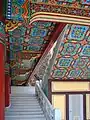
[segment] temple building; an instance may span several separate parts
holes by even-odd
[[[90,120],[90,0],[0,0],[0,120]]]

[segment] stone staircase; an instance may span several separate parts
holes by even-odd
[[[35,94],[34,87],[33,89],[29,87],[12,87],[11,102],[11,106],[8,108],[6,108],[5,113],[5,120],[46,120],[46,119],[42,110],[36,97]]]

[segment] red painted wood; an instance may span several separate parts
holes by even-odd
[[[11,76],[10,78],[10,95],[11,93]]]
[[[3,0],[0,0],[0,20],[3,21],[4,21],[3,10]]]
[[[4,67],[4,48],[3,44],[0,43],[0,120],[4,120],[4,115],[5,101],[5,80]]]
[[[49,40],[50,42],[42,55],[39,61],[35,67],[29,79],[30,81],[34,76],[34,75],[36,72],[43,59],[48,53],[53,46],[58,37],[66,25],[65,23],[61,23],[57,24],[57,25]]]
[[[5,107],[8,107],[10,104],[10,76],[7,74],[5,74]]]

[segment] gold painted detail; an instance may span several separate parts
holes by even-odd
[[[6,20],[6,24],[5,29],[6,32],[11,31],[12,31],[22,25],[22,23],[17,21],[11,20]]]

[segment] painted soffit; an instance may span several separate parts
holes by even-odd
[[[19,23],[18,27],[17,28],[13,28],[16,26],[17,22],[13,21],[7,21],[6,19],[6,35],[7,51],[9,51],[9,55],[10,59],[9,64],[10,62],[11,73],[12,79],[16,80],[15,79],[17,75],[24,74],[29,71],[30,73],[31,74],[35,66],[43,53],[50,41],[51,40],[49,40],[54,31],[55,27],[56,27],[56,23],[52,22],[45,22],[41,21],[33,22],[31,25],[31,26],[24,24],[22,23],[24,22]],[[26,66],[25,60],[28,60],[29,64],[28,63],[28,67],[24,67]],[[18,80],[18,77],[17,78]]]
[[[57,52],[55,60],[53,67],[52,66],[52,71],[50,77],[52,79],[66,80],[75,79],[87,80],[90,79],[90,27],[88,26],[75,25],[73,24],[74,25],[69,24],[68,26],[67,24],[67,29],[65,33],[64,38],[62,40],[59,45],[59,48],[54,48],[58,50],[58,54]]]
[[[22,61],[23,59],[27,59],[29,60],[33,57],[38,60],[42,54],[46,47],[49,42],[48,41],[48,36],[50,36],[53,32],[56,25],[56,22],[61,22],[59,21],[70,23],[74,23],[85,25],[89,25],[90,23],[90,2],[87,0],[86,1],[86,2],[82,0],[82,1],[77,0],[77,1],[70,0],[64,1],[66,0],[56,1],[41,1],[17,0],[9,0],[7,1],[7,5],[6,18],[10,21],[6,21],[6,27],[7,39],[6,37],[7,45],[7,50],[10,51],[10,60],[11,72],[12,76],[15,76],[17,74],[21,74],[20,72],[21,64],[22,66]],[[36,40],[37,38],[37,42]]]
[[[26,0],[7,0],[6,18],[12,20],[10,19],[18,21],[23,21],[27,23],[31,23],[37,21],[37,20],[41,20],[61,22],[70,23],[86,25],[90,25],[90,1],[88,0],[56,0],[58,1],[50,0],[30,0],[32,1]]]

